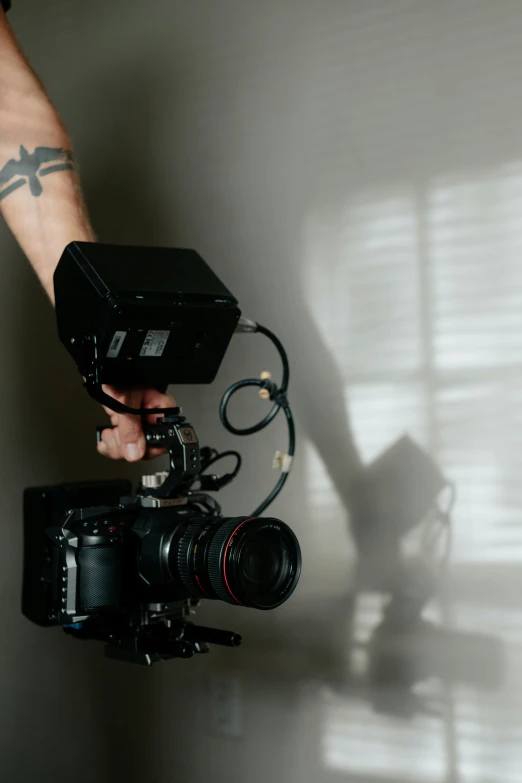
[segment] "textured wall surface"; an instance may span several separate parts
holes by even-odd
[[[5,227],[0,227],[3,484],[0,500],[4,539],[0,552],[0,588],[4,637],[0,651],[0,765],[5,781],[170,781],[406,783],[519,783],[522,761],[519,713],[522,635],[521,417],[522,301],[522,108],[517,94],[522,75],[522,5],[506,1],[327,0],[219,0],[110,0],[15,0],[10,21],[68,125],[75,142],[92,219],[102,240],[196,247],[238,297],[244,312],[280,334],[292,358],[291,398],[299,426],[299,452],[288,487],[271,510],[292,524],[303,543],[304,577],[292,601],[268,616],[226,607],[204,607],[200,618],[243,632],[246,647],[190,662],[172,662],[150,672],[104,661],[95,645],[80,647],[57,633],[33,629],[19,615],[22,488],[29,484],[93,475],[128,474],[127,468],[103,465],[91,445],[97,412],[83,396],[72,367],[55,339],[52,314]],[[378,688],[368,679],[366,643],[380,618],[381,598],[373,594],[353,595],[355,551],[348,524],[349,480],[361,461],[367,462],[405,431],[430,452],[458,488],[447,594],[428,608],[427,619],[445,628],[424,644],[405,638],[390,652],[398,669],[393,688]],[[221,448],[238,445],[217,422],[218,401],[228,382],[277,367],[277,359],[261,337],[237,337],[212,388],[175,390],[203,440]],[[233,515],[249,511],[272,485],[271,459],[286,437],[282,422],[239,445],[246,460],[241,479],[223,493],[224,509]],[[242,685],[242,736],[231,740],[212,733],[209,679],[216,672],[238,677]],[[237,421],[248,422],[260,412],[262,403],[245,395],[236,407]]]

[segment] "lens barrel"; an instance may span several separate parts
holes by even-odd
[[[172,537],[166,554],[169,572],[173,580],[180,580],[189,596],[221,600],[233,604],[265,610],[276,608],[288,599],[296,587],[301,571],[301,554],[299,544],[293,531],[283,522],[274,518],[224,518],[213,522],[201,517],[182,523],[178,534]]]

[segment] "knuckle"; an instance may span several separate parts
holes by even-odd
[[[120,437],[121,442],[126,443],[124,444],[137,443],[141,438],[141,430],[138,428],[130,428],[121,432]]]

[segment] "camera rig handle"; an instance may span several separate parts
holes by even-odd
[[[181,413],[181,408],[171,408],[169,415],[165,415],[154,424],[143,423],[143,429],[147,445],[152,448],[165,448],[169,455],[169,465],[170,469],[167,476],[160,486],[146,488],[142,486],[138,489],[138,494],[160,499],[173,499],[192,484],[201,471],[201,461],[198,437],[193,427]],[[100,442],[103,430],[111,428],[110,424],[97,427],[97,443]]]
[[[144,424],[144,431],[147,444],[151,447],[167,448],[169,456],[169,473],[160,486],[146,489],[146,495],[161,499],[170,499],[178,496],[184,489],[188,490],[201,471],[201,463],[198,437],[193,427],[181,413],[180,409],[175,409],[179,412],[165,415],[154,424]],[[145,490],[141,487],[138,493],[142,495]]]
[[[143,416],[153,414],[176,414],[179,409],[171,407],[167,408],[134,408],[126,405],[120,402],[105,392],[99,377],[99,363],[96,336],[86,335],[75,341],[80,343],[85,354],[87,363],[87,367],[84,382],[84,386],[91,397],[93,399],[102,405],[117,413],[124,414],[139,415]],[[166,390],[166,386],[158,390],[164,393]],[[73,337],[71,341],[75,342]]]
[[[84,385],[91,398],[102,405],[117,413],[123,414],[140,415],[169,414],[178,409],[171,407],[167,408],[133,408],[118,401],[104,391],[101,384],[97,381],[92,381],[92,379],[86,378]],[[163,393],[164,389],[158,389]]]

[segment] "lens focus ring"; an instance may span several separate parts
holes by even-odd
[[[193,552],[192,542],[195,535],[201,532],[202,528],[201,520],[197,520],[189,524],[185,530],[178,543],[177,554],[177,562],[179,575],[185,588],[191,597],[201,597],[201,594],[191,574],[193,570],[189,559]]]
[[[230,540],[235,531],[241,527],[245,522],[250,521],[249,518],[236,517],[229,520],[218,529],[209,547],[208,562],[208,575],[213,588],[219,598],[224,601],[236,605],[241,604],[240,600],[234,596],[227,584],[226,573],[226,550]]]

